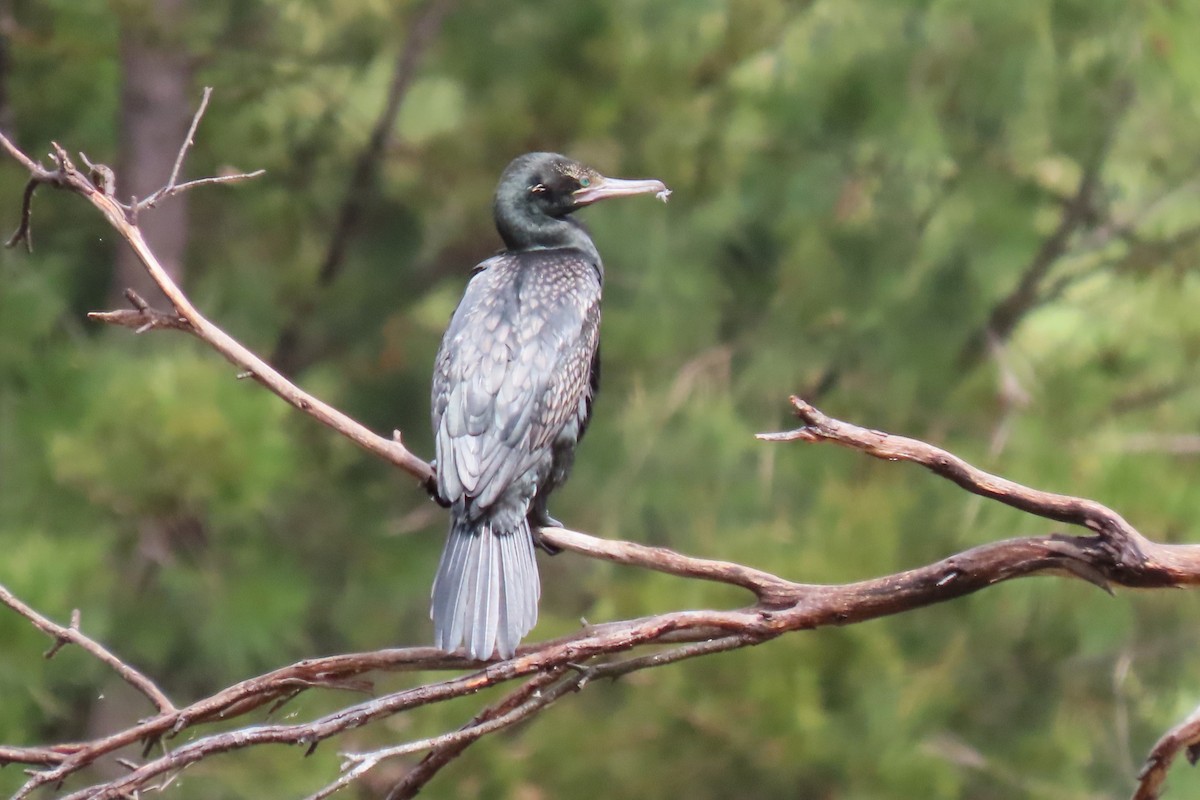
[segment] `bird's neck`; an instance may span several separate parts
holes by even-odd
[[[509,252],[551,249],[574,249],[584,252],[595,264],[598,271],[602,268],[599,253],[587,231],[581,224],[568,217],[554,217],[543,215],[522,217],[516,224],[498,214],[496,220],[497,228]]]

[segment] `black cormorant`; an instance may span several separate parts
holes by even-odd
[[[665,200],[670,190],[659,180],[614,180],[562,155],[535,152],[514,159],[502,174],[494,200],[494,221],[507,249],[477,266],[445,334],[436,359],[432,387],[432,419],[435,438],[438,496],[451,509],[450,531],[433,585],[431,614],[437,647],[451,652],[463,645],[473,659],[508,658],[536,621],[540,587],[531,528],[559,524],[546,513],[547,495],[566,480],[577,443],[587,426],[598,381],[598,349],[603,266],[588,232],[569,214],[602,198],[652,193]]]

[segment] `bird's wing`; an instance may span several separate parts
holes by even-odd
[[[581,415],[588,399],[591,362],[598,342],[600,283],[594,267],[576,251],[548,251],[494,257],[473,277],[444,337],[436,362],[433,386],[433,418],[437,449],[439,492],[450,503],[468,497],[477,508],[487,508],[547,456],[554,439],[574,416]],[[531,497],[537,487],[528,484],[521,492]]]

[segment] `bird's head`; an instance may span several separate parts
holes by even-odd
[[[495,197],[495,217],[501,234],[510,247],[528,246],[530,235],[536,240],[536,232],[550,220],[560,220],[576,210],[603,199],[642,194],[654,194],[665,202],[671,192],[662,181],[653,179],[631,180],[606,177],[594,169],[562,155],[551,153],[530,153],[518,157],[511,162],[502,174]]]

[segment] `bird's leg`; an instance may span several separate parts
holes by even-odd
[[[443,508],[449,508],[452,504],[440,495],[437,485],[437,460],[429,462],[433,468],[434,474],[425,480],[422,485],[425,490],[436,503]]]
[[[561,552],[561,548],[549,544],[541,537],[541,527],[564,527],[562,523],[549,515],[546,506],[545,495],[540,495],[534,499],[528,520],[534,539],[535,546],[541,549],[549,555],[556,555]]]

